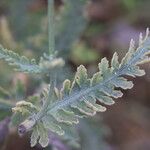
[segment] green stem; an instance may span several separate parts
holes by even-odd
[[[54,27],[55,29],[54,16],[54,0],[48,0],[48,29],[49,43],[49,55],[53,55],[54,54],[55,46],[55,34],[54,29],[55,31]]]

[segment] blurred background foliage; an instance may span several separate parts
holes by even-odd
[[[82,63],[86,66],[91,74],[97,70],[96,65],[102,57],[106,57],[110,59],[116,50],[119,54],[121,58],[126,51],[127,51],[130,39],[133,38],[137,40],[139,33],[145,31],[145,27],[150,27],[150,15],[149,11],[150,5],[150,0],[76,0],[55,0],[56,18],[56,48],[59,56],[64,58],[66,63],[64,68],[58,72],[57,83],[59,87],[62,80],[66,78],[71,78],[78,65]],[[150,112],[150,104],[149,100],[150,94],[150,67],[149,64],[142,66],[147,70],[147,75],[143,78],[134,79],[135,87],[130,91],[126,91],[124,97],[119,100],[113,107],[109,108],[106,113],[98,114],[95,118],[88,120],[83,120],[77,128],[79,135],[81,148],[70,145],[66,140],[55,136],[51,136],[50,141],[50,145],[46,150],[69,150],[74,149],[91,150],[150,150],[150,145],[149,141],[150,135],[150,122],[149,118]],[[39,60],[43,53],[48,51],[47,15],[47,0],[0,0],[0,43],[4,46],[30,58],[35,58]],[[0,62],[0,133],[0,149],[5,150],[30,150],[29,138],[28,135],[21,138],[18,136],[14,127],[9,127],[10,117],[12,113],[11,109],[17,101],[24,99],[42,90],[46,83],[43,83],[40,77],[15,72],[7,65],[3,62]],[[32,149],[39,150],[42,149],[38,146]]]

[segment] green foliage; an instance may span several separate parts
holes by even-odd
[[[84,16],[79,14],[81,14],[86,1],[84,0],[77,0],[76,2],[73,0],[68,1],[64,0],[65,4],[62,17],[63,24],[63,28],[61,33],[57,39],[56,49],[61,50],[68,50],[71,46],[74,41],[78,38],[85,27],[87,22],[86,22]],[[50,57],[46,54],[41,58],[39,63],[36,63],[35,59],[29,60],[26,56],[21,56],[14,52],[6,49],[0,46],[0,59],[4,59],[9,64],[15,66],[16,70],[27,73],[41,74],[45,73],[50,75],[50,78],[53,74],[57,74],[56,70],[64,65],[64,61],[60,58],[56,58],[55,56],[50,56]],[[62,139],[69,140],[69,145],[73,145],[76,147],[80,147],[77,143],[78,135],[77,137],[76,132],[73,127],[70,127],[70,122],[66,123],[62,122],[60,128],[57,121],[52,115],[52,118],[43,124],[43,121],[39,121],[34,127],[32,131],[31,140],[31,146],[34,146],[38,141],[44,148],[48,144],[49,140],[48,135],[49,127],[54,133],[57,129],[59,135],[63,133]],[[41,96],[35,96],[29,97],[27,101],[22,101],[17,103],[15,108],[12,109],[14,113],[12,117],[12,124],[17,126],[27,118],[30,118],[34,114],[38,114],[40,120],[43,115],[44,109],[47,110],[50,103],[47,97],[51,98],[49,93],[50,89],[48,87],[48,91],[44,91]],[[29,18],[26,13],[26,7],[29,2],[22,2],[15,0],[11,6],[14,7],[19,4],[19,9],[15,9],[15,12],[11,18],[15,23],[23,25],[18,27],[14,25],[15,33],[17,33],[16,39],[19,40],[25,39],[28,34],[34,36],[36,28],[34,26],[38,24],[36,20],[39,20],[39,16],[35,16]],[[0,88],[0,95],[3,99],[0,99],[0,105],[1,109],[7,109],[7,112],[0,111],[1,113],[0,119],[7,115],[11,115],[10,109],[14,106],[17,101],[26,97],[25,92],[24,86],[19,83],[13,88],[13,92],[7,92]],[[20,48],[17,43],[16,44],[11,35],[9,39],[5,38],[10,36],[3,36],[4,34],[2,36],[3,41],[7,43],[6,45],[12,49],[23,49],[25,46],[25,44]],[[44,34],[37,36],[41,39],[35,40],[37,45],[43,49],[47,49],[47,47],[45,48],[47,41],[45,38],[46,36]],[[59,90],[55,88],[54,93],[52,90],[52,100],[58,99],[59,95]],[[68,111],[68,116],[64,114],[62,119],[66,118],[67,122],[67,117],[71,117],[72,114],[74,118],[74,113]],[[33,122],[26,120],[27,128],[33,125]],[[20,22],[17,16],[21,13],[19,12],[23,13],[22,21]],[[34,22],[30,21],[32,25],[28,28],[27,23],[28,20],[32,20],[34,17]],[[27,44],[29,49],[34,45]],[[77,24],[73,31],[72,26]],[[45,41],[42,46],[41,41]],[[19,125],[21,130],[23,126]],[[26,30],[20,30],[24,28]],[[55,116],[59,115],[60,111],[57,115]],[[53,28],[50,29],[53,31]],[[53,87],[50,88],[53,90]],[[45,128],[46,125],[48,128]],[[4,27],[6,26],[4,23]],[[22,41],[26,42],[25,40]]]
[[[75,0],[77,1],[71,0],[63,0],[64,2],[64,7],[60,17],[60,20],[58,20],[58,27],[57,27],[59,32],[58,33],[56,36],[56,50],[60,51],[60,53],[59,53],[61,56],[65,54],[65,52],[69,52],[68,51],[72,45],[81,35],[87,25],[87,21],[83,13],[84,8],[87,2],[86,0]]]
[[[12,51],[6,49],[1,46],[0,47],[0,59],[3,59],[11,65],[15,66],[18,68],[15,70],[22,72],[29,73],[33,73],[37,74],[42,73],[40,74],[45,73],[47,73],[51,71],[52,69],[63,66],[64,65],[64,61],[60,58],[45,58],[45,60],[42,56],[41,59],[39,63],[40,64],[37,64],[35,59],[30,60],[26,57],[25,56],[21,56],[18,54]],[[46,55],[45,53],[45,57],[47,57]]]
[[[84,13],[84,7],[86,6],[87,2],[86,0],[75,0],[77,1],[72,0],[66,1],[68,0],[63,0],[63,6],[61,6],[60,13],[57,15],[56,20],[55,26],[56,42],[55,49],[59,52],[58,55],[62,57],[63,56],[68,57],[73,43],[78,40],[83,32],[87,26],[87,22],[88,22],[83,13]],[[41,51],[41,47],[42,49],[46,49],[48,48],[47,45],[48,41],[47,36],[47,29],[46,18],[43,17],[41,20],[41,32],[38,31],[38,34],[34,34],[28,38],[28,45],[31,45],[31,47],[39,51]]]
[[[95,116],[97,117],[82,119],[80,122],[79,128],[79,132],[81,139],[81,144],[82,150],[106,150],[110,148],[108,146],[104,139],[104,137],[106,137],[110,135],[111,133],[107,127],[103,124],[103,120],[98,118],[98,116]]]
[[[67,79],[63,82],[63,86],[60,90],[52,85],[46,89],[38,100],[41,100],[41,105],[34,103],[30,101],[22,101],[16,104],[16,106],[13,110],[17,116],[19,114],[23,115],[21,119],[24,120],[19,126],[18,130],[21,135],[28,131],[32,130],[31,139],[31,146],[35,146],[38,142],[42,147],[46,147],[48,144],[48,132],[49,130],[58,134],[62,135],[69,130],[69,126],[73,126],[79,122],[79,118],[93,116],[98,112],[102,112],[106,111],[106,105],[111,105],[115,103],[113,98],[117,98],[122,97],[123,93],[119,89],[132,89],[133,85],[132,81],[128,81],[124,76],[130,76],[134,77],[139,76],[143,76],[145,73],[145,71],[140,69],[138,65],[147,62],[149,62],[150,46],[149,30],[147,30],[145,38],[144,39],[140,33],[139,46],[136,48],[133,40],[131,40],[129,50],[125,56],[119,64],[117,53],[114,53],[110,65],[106,57],[102,59],[98,66],[99,71],[90,78],[88,76],[86,68],[82,65],[78,66],[73,82]]]
[[[10,13],[9,14],[9,20],[12,28],[15,33],[17,41],[24,41],[25,45],[28,43],[26,43],[26,39],[28,36],[35,35],[39,30],[40,26],[39,21],[45,14],[46,13],[46,9],[39,10],[35,11],[31,11],[31,9],[29,7],[30,5],[31,7],[34,2],[34,0],[33,1],[27,0],[15,0],[12,2],[11,2],[8,0],[1,0],[3,1],[7,1],[7,7],[6,7]]]
[[[27,57],[23,56],[18,56],[20,55],[12,51],[10,51],[6,49],[1,46],[0,47],[0,59],[4,59],[6,61],[11,65],[19,67],[16,69],[19,71],[33,73],[38,73],[40,72],[40,68],[39,67],[36,63],[35,59],[33,59],[30,61]]]
[[[88,47],[86,44],[87,43],[78,42],[73,45],[73,46],[71,58],[72,61],[78,64],[81,63],[85,63],[83,64],[87,63],[91,63],[98,60],[99,56],[98,52],[94,51],[93,49]]]

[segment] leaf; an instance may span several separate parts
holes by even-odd
[[[52,116],[59,122],[63,122],[71,124],[75,123],[76,124],[79,122],[77,118],[73,112],[68,111],[64,109],[65,110],[60,110],[54,113],[52,113]]]
[[[34,128],[31,135],[31,147],[34,147],[35,146],[38,141],[39,143],[42,147],[46,147],[49,143],[48,132],[47,130],[42,123],[38,122],[40,123],[37,123],[37,124]]]
[[[129,50],[126,54],[124,58],[122,60],[120,66],[124,66],[125,64],[129,62],[133,55],[135,50],[135,41],[134,43],[133,39],[131,39],[130,44]],[[141,42],[141,44],[142,44],[142,43]]]
[[[123,89],[130,89],[134,86],[133,85],[132,81],[126,81],[128,80],[122,77],[118,77],[120,78],[117,78],[113,80],[112,81],[113,84],[117,87],[119,87]]]
[[[39,123],[38,124],[39,139],[39,143],[42,147],[46,147],[48,145],[49,141],[48,135],[48,131],[41,122]]]
[[[20,55],[12,51],[8,50],[4,48],[0,45],[0,59],[3,59],[9,63],[10,65],[17,66],[17,70],[22,72],[35,73],[40,73],[41,71],[40,67],[36,64],[35,60],[33,59],[30,61],[27,57],[23,56],[18,56]]]
[[[108,58],[103,58],[101,61],[101,63],[99,63],[99,68],[101,75],[102,73],[103,78],[105,78],[110,74],[109,63],[107,59]]]
[[[64,133],[63,129],[58,125],[57,126],[57,121],[52,117],[51,117],[46,116],[42,119],[45,127],[46,128],[52,131],[53,132],[57,133],[59,135],[63,135]]]
[[[129,50],[119,65],[117,52],[115,53],[111,61],[111,66],[109,66],[108,60],[104,57],[98,65],[99,71],[92,76],[94,77],[89,78],[87,72],[86,68],[82,65],[77,68],[77,72],[72,83],[70,80],[65,80],[62,87],[60,91],[56,88],[48,88],[48,89],[43,96],[44,102],[40,109],[32,109],[35,107],[27,103],[26,105],[19,105],[19,108],[17,103],[16,107],[12,110],[16,110],[18,112],[23,113],[23,111],[30,111],[29,117],[19,125],[24,128],[26,132],[31,129],[34,129],[36,125],[40,122],[41,126],[42,126],[41,131],[40,139],[38,142],[35,137],[33,141],[34,145],[36,141],[44,147],[48,143],[46,139],[44,140],[43,138],[46,134],[47,129],[48,129],[58,134],[63,134],[66,132],[63,127],[70,128],[67,126],[71,126],[78,123],[79,118],[85,117],[92,116],[96,114],[96,112],[104,112],[106,109],[105,105],[111,105],[116,102],[112,99],[122,97],[123,92],[115,88],[129,89],[133,87],[133,83],[125,78],[126,75],[135,77],[137,76],[141,76],[145,74],[144,70],[141,70],[138,65],[138,62],[147,58],[150,51],[150,39],[148,36],[148,30],[145,38],[141,38],[139,43],[139,47],[135,48],[132,40]],[[98,100],[101,103],[97,103]]]
[[[112,69],[118,69],[119,67],[118,54],[115,52],[113,56],[111,61],[111,65]]]
[[[4,59],[4,60],[9,63],[8,64],[17,67],[14,69],[21,72],[30,73],[39,74],[43,74],[47,73],[52,72],[53,69],[59,68],[63,66],[64,66],[64,60],[61,58],[52,58],[51,60],[48,58],[43,59],[43,57],[41,57],[41,59],[39,63],[40,64],[37,64],[35,59],[33,59],[29,60],[28,58],[24,56],[20,56],[20,55],[10,50],[5,49],[5,48],[0,45],[0,59]],[[44,56],[47,57],[47,55]]]
[[[30,140],[31,146],[32,147],[33,147],[37,144],[39,136],[39,134],[37,124],[33,129],[31,136],[31,142]]]

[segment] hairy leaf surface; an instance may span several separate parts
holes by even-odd
[[[66,129],[64,127],[73,125],[78,123],[80,118],[85,117],[92,116],[96,114],[96,112],[104,112],[106,109],[106,105],[111,105],[115,103],[113,99],[117,98],[122,97],[123,93],[119,89],[132,89],[133,85],[132,81],[128,81],[125,77],[126,75],[134,77],[138,76],[142,76],[146,73],[137,66],[142,62],[146,62],[149,57],[150,49],[150,39],[148,36],[150,30],[147,30],[145,38],[140,36],[139,45],[136,49],[133,39],[131,41],[129,50],[119,64],[117,52],[114,54],[110,64],[107,58],[103,58],[98,65],[99,71],[94,74],[92,78],[89,78],[87,72],[86,68],[81,64],[78,68],[72,83],[69,79],[65,80],[61,89],[59,90],[56,88],[49,87],[47,91],[44,95],[44,101],[42,107],[35,109],[37,106],[33,104],[32,105],[28,103],[22,102],[13,109],[17,112],[23,113],[19,109],[27,109],[30,113],[28,117],[24,118],[25,121],[20,124],[19,128],[19,132],[22,133],[32,130],[31,145],[33,146],[39,143],[44,147],[48,145],[47,138],[44,139],[43,137],[47,137],[46,131],[50,130],[60,135],[64,134]]]

